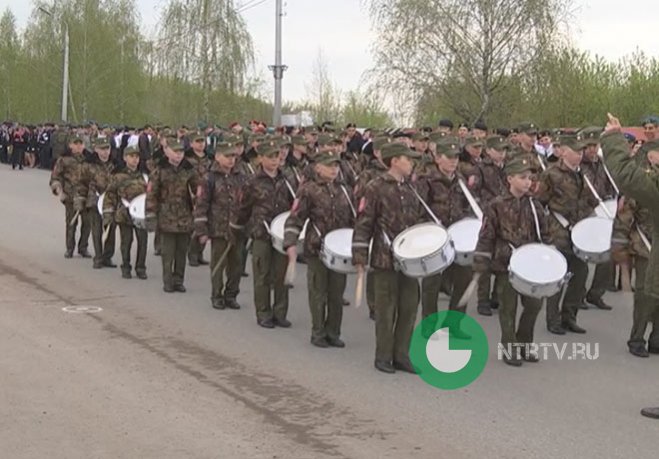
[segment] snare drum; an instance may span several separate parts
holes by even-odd
[[[134,198],[130,203],[128,209],[134,225],[137,228],[146,230],[146,212],[145,208],[146,204],[146,192]]]
[[[617,214],[618,204],[617,199],[610,199],[602,202],[608,210],[612,217],[615,218]],[[603,209],[601,205],[599,205],[594,209],[595,216],[602,218],[610,218]]]
[[[290,215],[290,211],[286,211],[276,216],[272,221],[270,227],[270,233],[273,247],[279,252],[285,255],[284,245],[285,223]],[[305,223],[301,233],[300,233],[297,245],[297,250],[298,254],[302,254],[304,249],[304,240],[308,223],[308,219]]]
[[[442,227],[434,223],[422,223],[409,228],[399,234],[394,240],[392,246],[393,256],[398,269],[406,275],[415,278],[424,278],[442,272],[452,264],[455,258],[455,250],[448,232]]]
[[[103,214],[103,207],[105,196],[106,195],[105,192],[98,197],[97,202],[97,209],[100,215],[102,216]]]
[[[482,223],[479,219],[473,218],[465,218],[455,223],[448,228],[448,232],[455,248],[455,263],[462,266],[471,266],[473,262],[473,257],[477,244]]]
[[[599,264],[607,262],[610,257],[611,240],[613,225],[613,220],[608,218],[594,217],[589,217],[577,223],[572,230],[571,235],[572,242],[575,255],[588,263]]]
[[[353,229],[344,228],[332,231],[325,236],[320,253],[320,259],[327,268],[333,271],[344,274],[353,274],[358,271],[352,264],[352,247]]]
[[[512,286],[518,293],[538,299],[551,297],[560,292],[564,284],[568,279],[566,258],[556,249],[547,245],[536,243],[521,246],[513,252],[509,265],[509,278]]]

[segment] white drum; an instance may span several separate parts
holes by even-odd
[[[415,278],[424,278],[442,272],[452,264],[455,258],[455,251],[448,232],[442,227],[434,223],[422,223],[409,228],[399,234],[392,243],[393,256],[398,269],[406,275]]]
[[[572,242],[575,255],[588,263],[599,264],[607,262],[610,258],[611,240],[613,225],[613,220],[608,218],[594,217],[589,217],[577,223],[572,230],[571,235]]]
[[[273,246],[279,253],[286,254],[284,247],[285,223],[290,215],[290,211],[286,211],[276,216],[272,221],[270,225],[270,232]],[[297,247],[297,251],[300,256],[303,253],[304,247],[304,241],[308,223],[307,219],[299,236]]]
[[[103,214],[103,207],[105,196],[106,195],[105,192],[98,197],[97,202],[97,209],[100,215],[102,216]]]
[[[353,229],[345,228],[332,231],[325,236],[320,253],[320,259],[327,268],[333,271],[344,274],[355,274],[357,270],[352,263],[352,247]]]
[[[134,198],[130,203],[128,207],[129,213],[136,228],[142,229],[146,229],[146,192]]]
[[[615,218],[617,214],[618,204],[617,199],[610,199],[602,202],[608,210],[612,217]],[[594,210],[596,216],[602,218],[609,218],[609,217],[604,210],[600,204]]]
[[[465,218],[455,223],[448,228],[448,232],[454,245],[455,253],[455,263],[462,266],[471,266],[473,262],[473,257],[477,244],[482,223],[479,219],[473,218]]]
[[[550,246],[537,243],[522,245],[512,253],[509,265],[509,278],[512,286],[518,293],[538,299],[551,297],[560,292],[565,282],[569,279],[567,271],[567,261],[560,251]]]

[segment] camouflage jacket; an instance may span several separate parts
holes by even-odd
[[[193,218],[192,214],[193,204],[193,199],[196,194],[198,185],[200,181],[197,171],[191,163],[184,159],[176,168],[168,162],[162,161],[150,175],[147,189],[146,210],[146,218],[152,218],[157,217],[158,227],[162,232],[181,233],[191,232],[193,228]]]
[[[217,162],[213,162],[209,172],[202,180],[198,189],[194,214],[195,234],[199,236],[207,236],[211,238],[223,238],[227,239],[231,236],[230,229],[230,223],[235,222],[242,185],[242,174],[234,168],[229,174],[222,172]]]
[[[235,169],[241,173],[244,177],[248,178],[254,175],[258,172],[258,166],[254,164],[246,158],[243,153],[243,156],[237,157]]]
[[[346,168],[350,171],[356,183],[356,178],[360,175],[363,169],[363,162],[361,158],[361,155],[355,152],[345,152],[341,154],[342,159],[346,162]]]
[[[110,177],[110,181],[103,204],[103,214],[113,214],[116,224],[132,225],[132,221],[127,208],[123,205],[123,200],[130,202],[139,195],[146,193],[147,187],[147,183],[144,176],[138,169],[132,170],[125,168],[115,170]]]
[[[375,178],[387,172],[387,167],[381,162],[374,157],[363,170],[359,176],[354,189],[355,200],[359,200],[363,195],[367,185]]]
[[[447,228],[454,223],[464,218],[474,216],[468,201],[459,184],[459,179],[466,183],[464,177],[457,172],[452,179],[441,173],[436,166],[435,170],[424,176],[420,177],[417,186],[419,193],[429,206],[432,211],[439,220],[443,226]],[[431,217],[424,211],[423,219],[427,221],[433,221]]]
[[[485,211],[484,217],[474,257],[473,268],[475,272],[484,273],[491,269],[495,273],[507,273],[512,252],[510,245],[517,248],[526,244],[539,242],[531,202],[536,210],[542,243],[547,244],[553,243],[549,230],[547,218],[542,207],[538,201],[527,196],[520,199],[513,196],[509,191],[493,200]]]
[[[480,178],[478,186],[474,188],[473,192],[478,198],[481,204],[485,207],[496,198],[502,196],[507,193],[508,189],[507,185],[506,176],[502,166],[498,166],[487,156],[479,165]]]
[[[200,157],[195,154],[193,150],[189,150],[186,154],[185,158],[195,169],[199,175],[199,178],[202,179],[205,177],[214,161],[209,157],[205,155]]]
[[[270,225],[273,219],[278,215],[289,210],[294,199],[291,194],[286,183],[286,178],[280,170],[275,178],[271,177],[261,169],[245,184],[240,202],[236,223],[231,225],[234,229],[243,230],[247,225],[250,238],[257,240],[268,240],[270,236],[264,224]]]
[[[479,167],[482,162],[482,159],[475,159],[470,156],[468,161],[461,159],[458,164],[458,171],[468,182],[473,175],[474,186],[471,188],[478,188],[480,185],[480,180],[481,176],[480,172]]]
[[[639,205],[634,199],[622,197],[619,202],[619,210],[614,221],[612,237],[612,251],[618,252],[617,258],[629,261],[630,257],[639,256],[645,259],[649,258],[649,252],[639,232],[639,227],[651,245],[652,243],[653,227],[649,210]]]
[[[340,163],[339,175],[337,179],[346,186],[353,189],[357,181],[358,172],[354,168],[351,162],[343,158]]]
[[[81,175],[81,179],[77,187],[77,193],[76,198],[85,200],[85,205],[89,208],[96,207],[99,196],[105,192],[109,185],[112,173],[116,168],[115,164],[111,159],[104,163],[99,159],[96,154],[92,159],[84,162],[82,166]]]
[[[283,171],[288,180],[296,187],[300,186],[303,180],[303,172],[305,168],[309,163],[306,157],[304,156],[300,159],[298,159],[291,153],[287,159],[286,165],[283,167]]]
[[[352,194],[346,186],[337,182],[328,182],[319,178],[312,182],[305,183],[299,190],[290,215],[285,224],[284,249],[295,245],[307,219],[310,219],[306,232],[304,246],[304,256],[309,257],[318,257],[325,235],[334,230],[344,228],[353,228],[354,224]]]
[[[615,190],[608,178],[604,169],[604,163],[598,156],[593,160],[589,160],[584,156],[582,160],[581,167],[584,175],[590,180],[598,194],[603,200],[611,198],[615,195]]]
[[[539,178],[539,185],[536,196],[541,203],[546,206],[550,212],[549,219],[549,229],[557,248],[567,254],[572,254],[572,245],[570,232],[573,226],[583,219],[591,216],[598,203],[588,188],[583,178],[581,170],[573,171],[560,160],[542,173]],[[568,226],[564,227],[560,220],[561,216],[567,221]]]
[[[435,169],[436,169],[436,165],[432,154],[424,153],[422,157],[416,162],[414,170],[417,176],[422,176],[426,175],[430,173]]]
[[[422,208],[412,189],[409,181],[398,182],[389,172],[377,177],[368,184],[360,201],[353,237],[352,248],[353,264],[368,266],[370,241],[373,240],[370,265],[374,268],[378,269],[393,270],[394,266],[391,247],[387,242],[393,243],[395,237],[408,228],[421,222]]]
[[[74,155],[68,155],[60,156],[57,160],[51,174],[50,186],[53,193],[60,186],[66,197],[66,203],[72,203],[79,190],[79,185],[81,178],[82,170],[85,159],[84,154]],[[86,189],[84,193],[86,196]]]

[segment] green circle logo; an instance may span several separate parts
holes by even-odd
[[[486,366],[489,352],[489,347],[487,337],[483,329],[476,320],[460,312],[450,310],[439,312],[427,317],[415,328],[410,345],[409,357],[413,365],[418,371],[420,377],[427,383],[435,387],[445,390],[455,390],[469,385],[478,378]]]

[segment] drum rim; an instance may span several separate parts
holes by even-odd
[[[549,245],[535,242],[533,243],[525,244],[517,248],[513,253],[510,258],[508,265],[508,269],[509,273],[522,280],[538,285],[543,286],[547,286],[558,282],[566,276],[569,268],[567,260],[563,254],[556,248]],[[544,283],[533,281],[524,277],[513,271],[512,266],[512,260],[516,253],[525,248],[539,248],[537,247],[548,250],[560,255],[562,262],[564,266],[564,275],[560,279],[544,282]]]
[[[439,253],[441,253],[446,246],[451,246],[451,239],[449,234],[446,228],[442,226],[432,222],[426,222],[417,224],[407,228],[397,235],[392,242],[391,249],[393,254],[396,259],[404,257],[396,254],[397,242],[401,240],[405,234],[415,229],[423,227],[431,227],[438,228],[443,231],[446,235],[446,242],[437,249],[431,253],[416,257],[411,258],[407,257],[405,258],[410,260],[415,259],[422,260],[427,259],[434,256]]]

